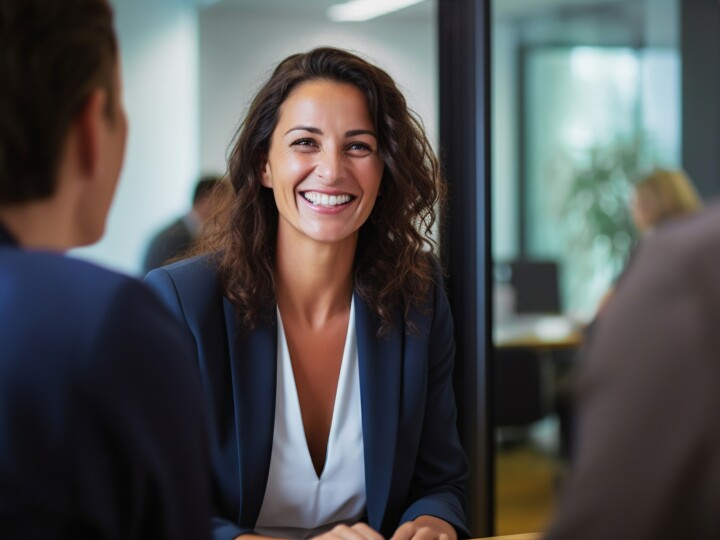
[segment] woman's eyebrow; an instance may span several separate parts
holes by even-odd
[[[323,131],[320,129],[316,127],[299,125],[291,128],[285,132],[285,135],[293,131],[307,131],[314,134],[323,135]]]
[[[354,130],[346,131],[345,136],[348,137],[353,137],[353,136],[365,134],[370,135],[377,139],[377,137],[376,133],[372,130],[364,129],[358,129]]]
[[[286,135],[291,132],[296,131],[306,131],[315,134],[319,135],[323,135],[324,133],[321,129],[311,126],[298,125],[291,128],[285,132],[285,136]],[[372,136],[377,139],[376,133],[372,130],[366,129],[356,129],[354,130],[350,130],[345,133],[345,137],[351,137],[364,134]]]

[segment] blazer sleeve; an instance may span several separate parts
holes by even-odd
[[[418,455],[410,489],[408,505],[400,520],[401,524],[423,515],[429,515],[445,520],[455,528],[459,538],[471,537],[466,525],[465,506],[465,492],[468,473],[468,463],[460,443],[456,423],[457,418],[452,380],[455,352],[453,321],[448,300],[443,287],[441,276],[438,272],[435,288],[433,318],[430,329],[428,359],[429,366],[427,399]]]
[[[174,315],[190,335],[191,333],[190,327],[185,316],[176,285],[170,272],[163,267],[152,271],[145,277],[145,281]],[[252,529],[242,527],[236,522],[220,517],[221,512],[217,510],[216,504],[209,522],[213,540],[231,540],[241,535],[253,533]],[[213,442],[211,439],[210,444],[214,450]]]

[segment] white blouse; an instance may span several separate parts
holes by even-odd
[[[330,530],[339,523],[355,524],[365,513],[366,503],[364,459],[360,391],[354,305],[352,300],[348,328],[336,394],[324,468],[319,479],[314,468],[306,441],[292,365],[280,314],[278,309],[277,385],[274,433],[269,475],[263,502],[255,528],[257,534],[295,539],[308,538]]]

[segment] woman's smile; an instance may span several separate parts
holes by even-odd
[[[347,193],[337,192],[313,191],[306,191],[300,193],[303,202],[308,205],[312,210],[322,214],[337,214],[347,210],[355,199],[353,195]]]

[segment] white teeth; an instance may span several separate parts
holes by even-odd
[[[303,195],[305,199],[316,205],[331,207],[345,204],[351,201],[351,196],[346,194],[338,195],[330,195],[314,192],[305,192]]]

